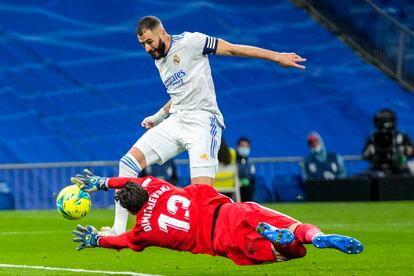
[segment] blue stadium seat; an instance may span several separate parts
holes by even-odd
[[[266,181],[264,177],[259,175],[256,175],[255,192],[254,190],[253,201],[256,202],[273,202],[275,201],[275,197]]]
[[[15,208],[15,203],[14,198],[13,191],[11,191],[6,181],[0,179],[0,210],[16,209]]]
[[[304,196],[304,192],[301,177],[298,175],[278,175],[273,178],[272,185],[274,192],[276,196],[276,201],[289,202],[295,202],[302,201]]]
[[[281,68],[273,63],[259,60],[210,56],[210,61],[219,104],[226,121],[226,139],[233,145],[240,135],[253,136],[254,156],[303,156],[308,152],[303,139],[310,130],[319,131],[330,148],[342,154],[359,154],[364,140],[372,126],[371,118],[375,111],[385,105],[398,111],[400,125],[408,132],[414,132],[414,123],[411,114],[414,109],[413,96],[372,66],[365,63],[347,46],[288,0],[278,1],[197,1],[182,5],[182,0],[173,0],[167,5],[162,2],[104,1],[79,1],[70,4],[61,0],[51,2],[47,0],[19,1],[4,0],[0,6],[0,23],[2,35],[0,42],[0,118],[0,163],[24,162],[102,160],[118,160],[144,131],[139,125],[143,118],[157,111],[169,99],[153,62],[137,42],[135,28],[138,16],[156,11],[171,35],[187,31],[200,31],[235,43],[250,44],[281,51],[294,51],[307,58],[307,68],[303,71]],[[339,15],[351,14],[360,15],[360,20],[354,24],[366,24],[371,29],[370,20],[359,1],[330,1]],[[408,49],[404,66],[411,66],[412,52]],[[383,33],[373,32],[372,39],[377,39]],[[100,6],[91,13],[87,11],[95,4]],[[170,12],[171,5],[177,6],[174,13]],[[395,37],[389,36],[389,41],[395,44]]]

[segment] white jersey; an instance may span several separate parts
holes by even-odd
[[[172,100],[172,104],[170,109],[170,113],[174,113],[178,111],[188,111],[203,110],[213,113],[216,117],[219,124],[224,128],[224,122],[223,117],[218,107],[208,57],[209,54],[215,54],[218,42],[217,38],[213,38],[201,33],[195,32],[196,33],[185,32],[179,35],[171,35],[171,44],[166,56],[158,60],[155,60],[155,64],[159,71],[162,80]]]

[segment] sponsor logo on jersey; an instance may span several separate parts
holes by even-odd
[[[181,70],[177,72],[176,72],[165,80],[164,82],[165,88],[166,86],[167,91],[171,91],[177,88],[182,86],[184,84],[183,77],[187,74],[183,71],[185,70]]]
[[[176,66],[177,65],[180,63],[180,58],[176,53],[173,57],[173,62]]]

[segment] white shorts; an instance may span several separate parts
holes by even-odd
[[[142,136],[138,140],[134,145],[142,151],[144,155],[152,149],[159,157],[158,163],[163,163],[184,151],[188,150],[190,166],[192,173],[191,177],[203,175],[193,175],[194,168],[199,168],[214,167],[214,171],[207,176],[214,177],[215,171],[218,164],[217,154],[220,146],[222,131],[222,127],[217,123],[217,119],[212,113],[205,111],[179,111],[172,114],[166,119],[154,128],[150,129]]]

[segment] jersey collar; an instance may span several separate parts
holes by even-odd
[[[170,35],[170,44],[168,49],[164,57],[165,59],[167,57],[170,51],[170,49],[171,49],[174,42],[172,35]]]

